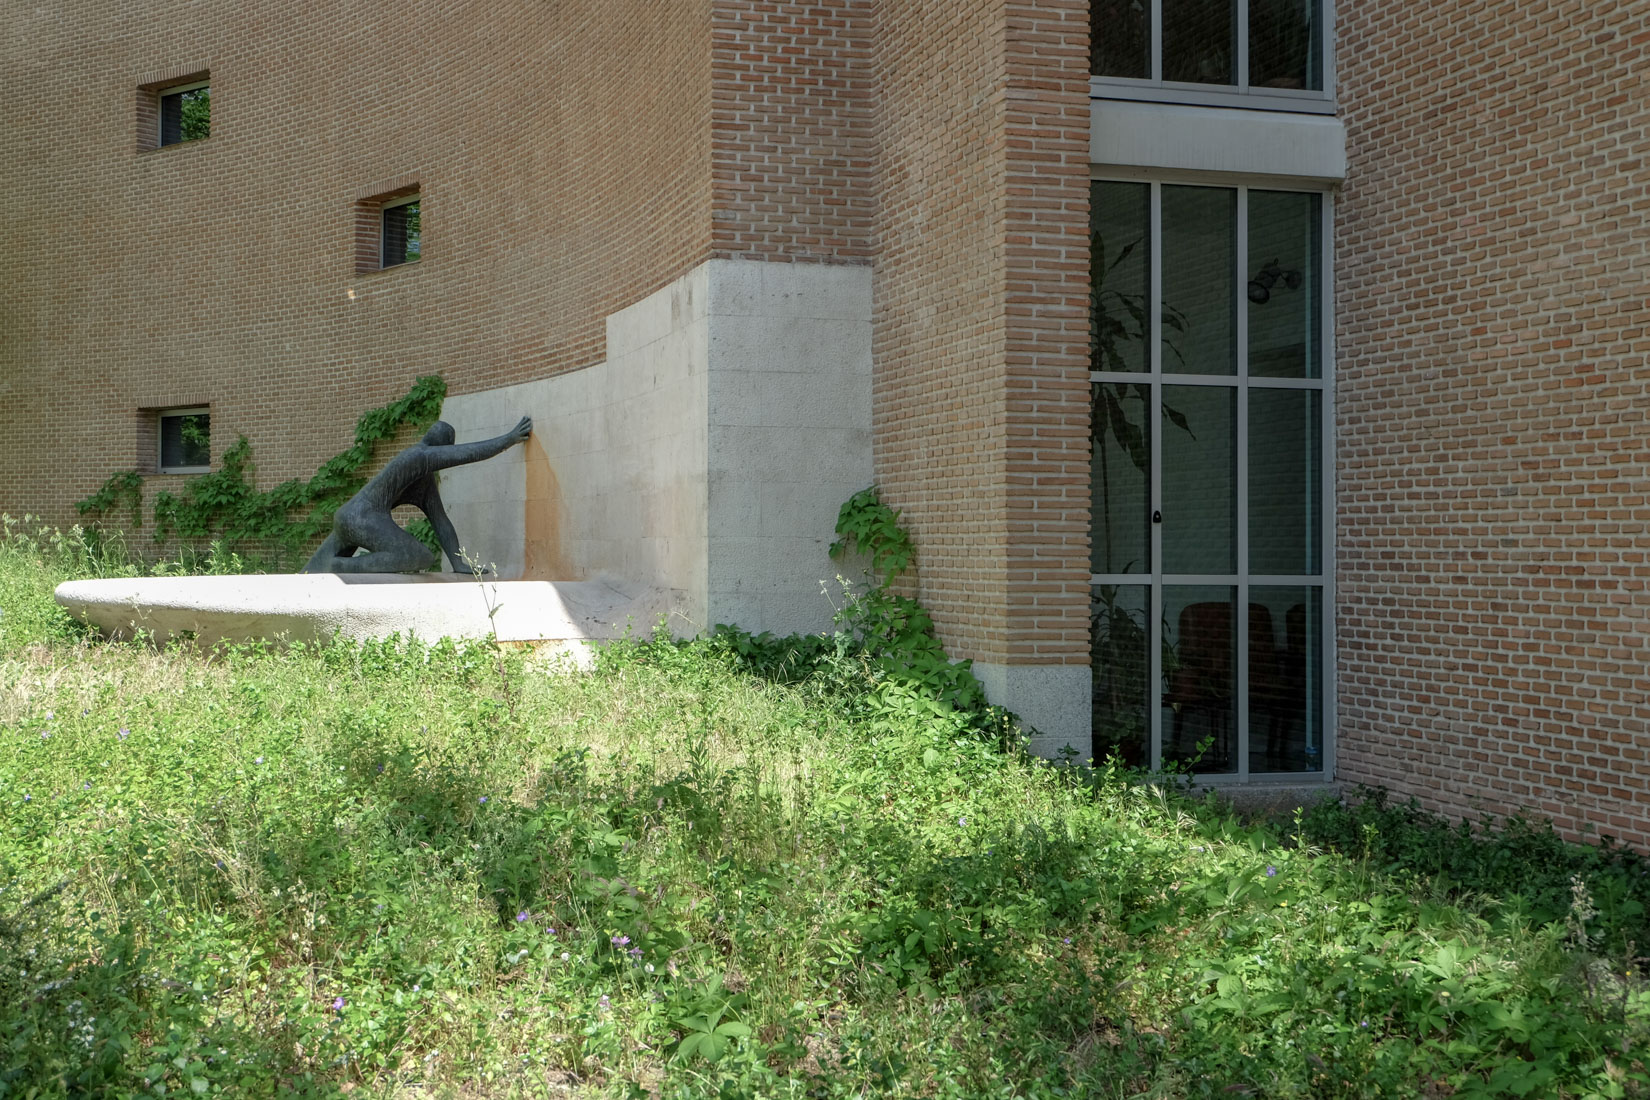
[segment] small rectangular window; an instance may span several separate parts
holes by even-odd
[[[162,147],[207,138],[210,134],[210,88],[208,83],[199,82],[186,85],[162,89],[158,93],[158,145]]]
[[[206,408],[163,410],[157,414],[158,459],[157,468],[162,473],[204,472],[210,469],[210,411]]]
[[[414,195],[384,206],[381,213],[382,236],[381,267],[388,267],[419,261],[421,254],[421,214],[419,196]]]

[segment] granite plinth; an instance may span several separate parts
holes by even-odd
[[[428,574],[308,574],[100,579],[66,582],[55,589],[56,602],[108,635],[132,636],[140,630],[161,643],[182,635],[204,643],[273,640],[325,641],[336,635],[353,639],[373,639],[399,635],[432,642],[443,637],[477,638],[495,634],[499,641],[527,643],[575,643],[616,639],[629,632],[645,635],[674,608],[670,592],[613,580],[569,581],[501,581],[432,573]]]

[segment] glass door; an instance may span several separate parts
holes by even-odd
[[[1328,766],[1329,578],[1327,362],[1327,209],[1321,193],[1157,183],[1096,181],[1092,189],[1091,411],[1092,415],[1091,630],[1094,752],[1155,768],[1174,761],[1204,775],[1248,776],[1322,771]]]

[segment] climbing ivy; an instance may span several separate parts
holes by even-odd
[[[243,436],[223,454],[221,469],[190,479],[179,492],[162,491],[156,495],[153,510],[156,542],[172,537],[188,539],[262,540],[273,545],[282,556],[294,556],[329,530],[333,513],[366,483],[359,471],[371,461],[378,443],[393,437],[404,424],[424,429],[437,418],[447,389],[439,376],[419,377],[407,394],[393,404],[364,413],[358,420],[353,446],[322,464],[310,480],[292,479],[264,492],[254,488],[247,476],[252,469],[250,442]],[[122,471],[111,476],[98,491],[75,505],[79,513],[98,518],[125,502],[131,506],[134,527],[142,524],[142,476],[136,471]]]
[[[142,476],[135,470],[119,471],[110,476],[96,492],[75,505],[80,514],[103,515],[112,511],[124,502],[130,507],[132,527],[140,527],[142,522],[143,485]]]
[[[835,530],[839,537],[830,547],[831,558],[840,561],[852,551],[870,556],[871,575],[867,587],[850,600],[839,619],[854,634],[864,651],[874,655],[889,687],[916,692],[917,699],[933,699],[1000,725],[1006,712],[993,714],[969,660],[951,661],[937,635],[931,615],[917,599],[893,591],[893,586],[912,564],[916,553],[909,535],[899,521],[900,513],[882,502],[875,485],[853,495],[841,508]]]

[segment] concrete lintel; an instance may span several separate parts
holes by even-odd
[[[1096,165],[1216,173],[1338,183],[1345,178],[1347,167],[1345,126],[1335,116],[1114,100],[1092,100],[1089,160]]]

